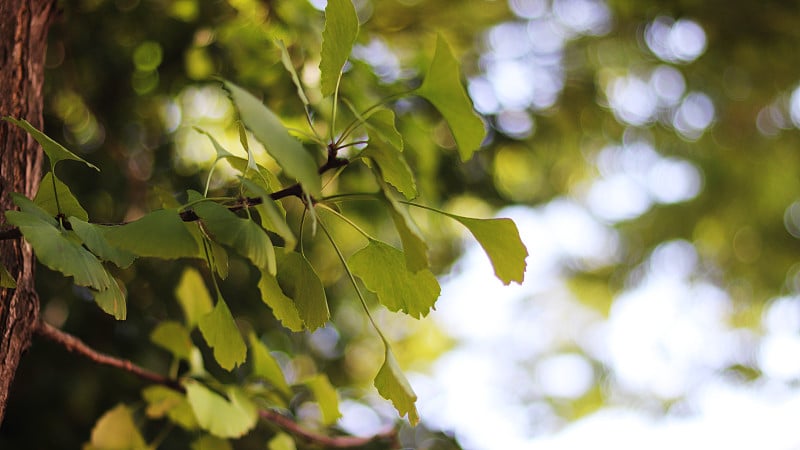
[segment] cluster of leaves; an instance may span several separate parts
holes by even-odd
[[[204,131],[216,150],[216,162],[227,160],[241,175],[227,196],[209,196],[210,173],[204,193],[187,191],[183,204],[171,199],[134,222],[110,225],[94,224],[69,187],[54,174],[57,163],[70,159],[98,169],[21,119],[5,118],[29,132],[43,147],[51,165],[34,200],[14,194],[19,211],[6,211],[6,221],[17,228],[34,249],[39,262],[90,289],[99,308],[121,321],[127,317],[125,286],[103,265],[108,262],[121,269],[132,265],[136,258],[199,259],[208,266],[207,276],[188,266],[175,292],[185,320],[161,322],[151,333],[152,342],[170,352],[174,359],[171,376],[180,380],[183,391],[164,386],[150,386],[143,391],[148,418],[165,418],[185,430],[203,430],[195,448],[228,448],[225,439],[239,437],[256,427],[260,409],[288,410],[295,391],[310,391],[320,406],[322,425],[332,425],[340,416],[336,390],[322,372],[290,385],[268,347],[252,331],[244,338],[219,287],[229,275],[228,255],[231,251],[249,261],[260,272],[258,287],[263,301],[286,328],[298,332],[322,327],[331,319],[325,287],[304,252],[302,235],[308,222],[313,233],[320,228],[339,258],[365,312],[384,345],[385,359],[373,381],[379,393],[413,424],[417,423],[416,395],[401,370],[389,342],[373,320],[361,287],[368,289],[386,309],[421,319],[433,309],[441,290],[430,268],[427,243],[408,211],[411,206],[446,215],[468,229],[489,256],[497,277],[506,284],[522,281],[527,253],[512,220],[462,217],[412,202],[417,196],[416,182],[403,153],[403,138],[396,126],[395,113],[388,106],[396,95],[360,111],[339,96],[339,84],[360,26],[351,0],[328,1],[320,64],[322,97],[332,99],[334,125],[340,103],[350,107],[354,120],[324,140],[314,129],[312,107],[282,42],[277,43],[309,117],[308,142],[319,145],[323,162],[284,127],[279,117],[249,92],[228,81],[221,81],[238,111],[241,143],[248,156],[242,159],[225,149],[212,135]],[[407,94],[427,99],[446,120],[464,162],[479,148],[486,132],[461,84],[457,60],[441,35],[422,85]],[[382,204],[393,221],[403,250],[369,235],[340,211],[339,203],[364,196]],[[144,439],[134,425],[130,408],[120,404],[98,420],[88,448],[146,447]],[[371,194],[325,193],[322,183],[340,175],[345,165],[362,162],[373,172],[380,190]],[[191,334],[198,329],[219,367],[231,372],[250,358],[250,372],[242,385],[224,384],[211,375]],[[349,256],[337,246],[329,224],[336,219],[352,226],[366,239],[367,245]],[[284,186],[276,174],[256,163],[249,146],[247,129],[262,144],[291,182]],[[287,222],[280,198],[299,197],[305,206],[298,234]],[[279,433],[269,448],[290,448],[290,439]],[[3,287],[13,287],[13,280],[3,268]],[[358,150],[344,158],[339,151],[349,147]]]

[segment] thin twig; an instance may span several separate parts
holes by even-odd
[[[70,334],[60,330],[41,320],[34,332],[40,336],[62,346],[67,350],[84,357],[98,364],[117,368],[135,375],[145,381],[165,386],[176,391],[186,393],[185,389],[178,380],[169,378],[141,367],[128,360],[119,358],[102,353],[90,347],[78,338]],[[264,420],[272,423],[296,437],[319,446],[331,448],[342,449],[363,447],[371,443],[382,443],[392,449],[399,448],[397,432],[395,428],[370,437],[342,436],[331,436],[315,433],[304,429],[297,423],[290,418],[269,409],[258,409],[259,416]]]

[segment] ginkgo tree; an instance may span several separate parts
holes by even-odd
[[[173,359],[169,374],[157,374],[96,352],[78,340],[45,323],[42,334],[95,361],[130,371],[152,383],[142,391],[146,418],[165,421],[196,434],[192,448],[230,448],[226,440],[245,436],[258,425],[259,418],[283,429],[268,443],[271,449],[295,448],[294,439],[332,447],[362,446],[372,441],[393,445],[394,433],[365,439],[306,431],[292,420],[293,399],[300,392],[311,394],[319,406],[321,427],[333,426],[340,417],[337,390],[323,371],[290,383],[257,330],[241,330],[229,306],[234,300],[222,297],[232,254],[245,259],[258,274],[257,288],[263,303],[283,327],[296,333],[325,326],[332,319],[326,288],[307,252],[308,243],[326,242],[342,266],[345,279],[383,347],[384,359],[374,377],[374,387],[413,425],[421,421],[415,405],[417,396],[400,366],[390,341],[375,319],[367,295],[374,296],[383,308],[421,320],[432,311],[441,291],[428,257],[428,244],[409,209],[450,218],[467,229],[484,250],[503,284],[522,283],[527,251],[512,220],[463,217],[432,207],[419,197],[412,169],[404,156],[404,141],[394,109],[401,98],[421,98],[432,104],[447,124],[462,161],[468,161],[486,137],[484,127],[463,87],[457,58],[440,34],[420,86],[392,93],[366,107],[341,95],[340,86],[359,31],[359,20],[351,0],[328,0],[319,65],[319,102],[312,104],[283,41],[275,40],[306,113],[307,129],[288,129],[281,118],[248,90],[226,79],[217,80],[235,107],[242,152],[225,148],[211,131],[194,129],[207,138],[217,153],[202,192],[187,189],[175,197],[162,198],[162,206],[129,223],[95,223],[67,184],[58,178],[56,168],[72,163],[100,170],[18,116],[3,119],[27,131],[41,146],[50,164],[33,199],[12,193],[16,210],[5,211],[6,236],[20,235],[34,250],[38,262],[88,289],[99,308],[118,320],[127,319],[126,283],[114,275],[144,257],[186,265],[175,292],[183,318],[160,321],[149,336],[153,344],[167,350]],[[137,423],[133,407],[120,403],[99,418],[85,448],[157,448],[164,435],[148,442]],[[367,201],[383,207],[394,225],[400,248],[371,234],[345,213],[342,204]],[[349,175],[343,169],[358,163],[373,173],[375,192],[338,191],[336,180]],[[210,189],[215,168],[225,160],[237,174],[233,182],[222,189]],[[353,252],[341,245],[335,230],[349,227],[365,244]],[[258,141],[281,170],[271,170],[257,162],[250,141]],[[292,220],[282,201],[293,197],[302,203],[299,221]],[[241,375],[235,384],[214,375],[218,367]],[[329,114],[326,128],[320,131],[314,113],[325,110]],[[15,281],[3,267],[2,288],[15,289]],[[211,350],[213,362],[204,357],[198,338]]]

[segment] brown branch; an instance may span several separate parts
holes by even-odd
[[[37,335],[60,345],[69,351],[84,357],[98,364],[117,368],[133,374],[145,381],[165,386],[179,392],[186,393],[185,389],[178,380],[172,379],[138,366],[131,361],[104,354],[92,348],[76,337],[40,320],[35,331]],[[293,435],[310,443],[324,447],[342,449],[362,447],[372,443],[383,443],[392,449],[399,448],[397,431],[394,429],[369,437],[343,436],[329,436],[308,431],[304,429],[290,418],[268,409],[259,409],[259,416]]]

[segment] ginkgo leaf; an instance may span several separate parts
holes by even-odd
[[[185,385],[188,399],[200,427],[218,437],[225,438],[232,438],[241,437],[255,426],[258,418],[256,405],[248,398],[240,388],[233,386],[228,386],[225,391],[227,398],[209,389],[197,381],[188,380]]]
[[[207,240],[213,261],[214,270],[219,276],[223,280],[227,278],[229,270],[229,260],[227,252],[220,244],[212,240]]]
[[[385,243],[371,239],[367,246],[358,251],[349,258],[348,264],[354,274],[361,278],[368,290],[375,293],[382,304],[392,311],[402,311],[411,316],[417,318],[427,315],[433,307],[440,293],[440,287],[434,275],[428,270],[424,269],[417,272],[410,272],[407,268],[404,255],[401,251]]]
[[[172,422],[187,430],[191,431],[199,428],[191,406],[188,402],[186,395],[164,386],[156,385],[145,388],[142,392],[142,397],[148,403],[145,412],[148,418],[155,419],[166,417]]]
[[[118,320],[125,320],[127,312],[126,305],[126,296],[114,277],[108,275],[110,280],[108,289],[101,291],[96,291],[90,289],[98,306],[105,312],[111,315]]]
[[[16,288],[16,281],[12,275],[8,271],[4,265],[0,262],[0,288]]]
[[[226,303],[220,296],[213,310],[199,319],[199,328],[208,345],[213,349],[214,357],[221,367],[229,371],[245,362],[247,352],[247,348],[231,313]]]
[[[191,352],[194,347],[189,332],[182,324],[172,321],[164,321],[159,323],[155,329],[150,333],[150,338],[153,343],[165,349],[178,358],[187,361],[191,358]]]
[[[505,218],[493,219],[478,219],[459,216],[451,214],[446,214],[450,217],[464,225],[472,234],[487,254],[493,266],[495,274],[504,284],[509,285],[512,281],[521,284],[524,278],[526,266],[527,249],[520,239],[519,232],[515,223],[510,219]]]
[[[402,136],[397,129],[395,123],[395,115],[393,111],[387,108],[380,108],[366,118],[366,125],[374,132],[369,135],[374,135],[394,148],[399,151],[403,151],[403,141]]]
[[[89,223],[76,217],[69,217],[68,220],[75,232],[89,250],[103,260],[111,262],[121,268],[125,268],[131,265],[135,258],[133,253],[114,247],[109,243],[105,236],[105,232],[109,227]]]
[[[63,160],[72,160],[80,162],[100,172],[98,167],[84,160],[67,149],[60,144],[37,129],[24,119],[18,119],[8,116],[3,119],[16,125],[26,130],[42,147],[50,162],[51,170],[59,162]]]
[[[271,274],[276,272],[275,252],[272,243],[267,235],[261,227],[253,221],[239,217],[225,207],[215,202],[205,201],[195,205],[193,209],[202,221],[204,227],[215,241],[229,246],[241,255],[247,257],[257,268],[266,268]]]
[[[191,450],[233,450],[232,446],[228,440],[211,435],[205,435],[192,442],[191,446]]]
[[[417,396],[401,369],[391,349],[390,349],[386,343],[385,360],[374,380],[374,384],[381,396],[392,402],[401,417],[408,414],[409,421],[413,426],[418,423],[419,419],[415,404]]]
[[[278,266],[282,268],[277,275],[277,281],[282,291],[293,300],[299,315],[308,330],[313,330],[322,326],[329,320],[330,314],[324,289],[321,281],[311,265],[304,256],[296,252],[278,252]]]
[[[262,187],[248,179],[243,179],[242,181],[245,187],[256,197],[261,198],[262,202],[255,207],[259,213],[261,220],[261,226],[265,229],[273,232],[284,239],[284,246],[286,250],[292,251],[297,243],[297,239],[285,219],[285,212],[282,212],[279,206]]]
[[[268,443],[268,450],[296,450],[296,444],[293,438],[289,434],[282,432],[278,432]]]
[[[93,288],[98,291],[104,291],[111,286],[112,281],[100,262],[94,255],[83,247],[78,237],[74,233],[60,229],[50,221],[43,220],[41,216],[22,211],[6,211],[5,215],[8,223],[18,227],[25,238],[31,245],[36,253],[38,260],[46,266],[67,276],[72,276],[76,284]]]
[[[244,124],[263,145],[267,151],[283,169],[289,177],[295,178],[302,186],[304,190],[313,196],[319,196],[321,191],[321,179],[317,171],[317,165],[312,157],[298,140],[291,136],[274,113],[250,93],[230,82],[225,80],[224,84],[239,112],[240,118]]]
[[[20,211],[30,214],[55,227],[59,227],[59,223],[56,219],[54,215],[46,211],[25,196],[17,193],[11,193],[12,201],[19,207]]]
[[[457,145],[462,161],[467,161],[481,145],[486,133],[483,122],[474,110],[471,102],[461,83],[459,65],[449,46],[443,37],[438,35],[435,53],[430,67],[421,85],[415,93],[431,102],[447,121]]]
[[[272,310],[275,317],[287,328],[296,332],[302,331],[304,326],[303,321],[300,317],[296,304],[292,299],[286,296],[280,286],[276,277],[262,270],[260,279],[258,285],[262,299]]]
[[[332,95],[336,89],[342,69],[351,52],[359,31],[359,23],[355,8],[351,0],[328,0],[325,12],[325,27],[322,34],[323,39],[320,63],[320,90],[324,97]]]
[[[149,449],[141,433],[136,427],[130,409],[123,404],[119,404],[99,418],[91,432],[90,442],[83,447],[84,450],[147,450]]]
[[[35,204],[55,217],[59,214],[66,216],[74,216],[80,218],[81,220],[88,221],[88,214],[78,201],[67,185],[57,178],[53,176],[53,172],[47,172],[40,183],[39,189],[34,199]]]
[[[336,422],[342,415],[339,409],[339,398],[335,389],[326,375],[322,374],[317,374],[307,379],[303,382],[311,391],[316,399],[320,409],[322,417],[322,423],[325,425],[330,425]]]
[[[261,341],[252,332],[249,336],[250,347],[251,351],[252,371],[253,376],[262,378],[287,397],[291,397],[291,390],[278,363],[270,353],[268,347]]]
[[[415,272],[429,268],[429,262],[427,253],[428,249],[426,242],[420,233],[415,223],[406,209],[395,201],[387,194],[386,196],[390,215],[402,242],[406,264],[409,271]]]
[[[310,103],[305,93],[297,73],[292,62],[288,51],[283,41],[278,39],[277,44],[281,52],[281,60],[285,68],[289,73],[296,88],[298,96],[305,106],[309,106]]]
[[[119,248],[143,257],[152,257],[165,259],[190,258],[200,256],[200,250],[197,242],[176,209],[163,209],[150,212],[136,221],[124,225],[105,228],[105,236],[110,244]]]
[[[187,328],[191,330],[199,322],[200,318],[212,311],[213,307],[212,299],[200,273],[195,269],[191,267],[187,267],[184,271],[175,289],[175,295],[184,313]]]
[[[367,157],[374,161],[380,170],[379,172],[383,180],[395,187],[400,192],[409,200],[415,198],[417,195],[416,183],[413,174],[402,153],[397,150],[384,145],[375,145],[371,144],[358,156]]]

